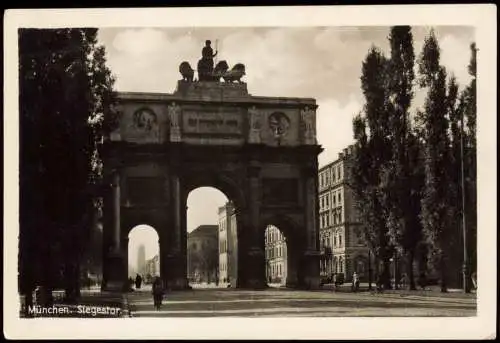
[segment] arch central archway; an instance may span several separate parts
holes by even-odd
[[[129,232],[128,237],[127,262],[127,272],[129,279],[135,280],[136,276],[139,276],[144,284],[149,284],[154,276],[161,276],[160,269],[160,255],[159,236],[155,228],[144,224],[133,227]]]

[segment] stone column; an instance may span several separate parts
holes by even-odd
[[[173,240],[172,244],[174,253],[180,253],[181,249],[181,237],[182,223],[181,202],[181,198],[180,181],[179,176],[175,175],[173,178],[173,196],[174,218],[174,229]]]
[[[173,216],[172,227],[168,230],[172,230],[171,239],[169,246],[169,251],[165,254],[168,265],[168,281],[170,289],[186,289],[188,286],[186,271],[186,251],[185,247],[186,241],[185,237],[186,235],[185,231],[186,213],[184,204],[184,199],[181,187],[180,177],[177,175],[172,176],[172,210]]]
[[[318,215],[318,208],[317,204],[318,198],[317,185],[317,169],[309,165],[304,172],[306,196],[305,197],[305,218],[306,228],[305,247],[303,256],[302,271],[302,286],[308,289],[315,289],[320,287],[320,254],[319,250]]]
[[[128,250],[129,238],[127,237],[123,237],[121,241],[121,247],[123,259],[122,260],[122,272],[125,284],[123,285],[126,287],[123,289],[128,291],[128,258],[129,260]]]
[[[106,291],[122,291],[124,287],[127,277],[125,256],[122,250],[121,222],[120,178],[119,171],[115,171],[112,176],[110,193],[108,193],[107,208],[105,208],[107,218],[104,229],[106,232],[104,236],[105,241],[104,244],[106,248],[104,259],[103,274],[104,272],[102,289]]]
[[[113,173],[113,183],[112,181],[113,195],[113,239],[114,243],[113,247],[116,252],[120,252],[121,240],[121,224],[120,211],[121,207],[120,194],[120,176],[118,172]]]
[[[243,238],[240,245],[243,249],[242,254],[243,260],[240,267],[242,277],[241,280],[241,286],[245,288],[259,289],[266,287],[265,272],[264,234],[259,230],[260,222],[260,203],[259,194],[261,185],[259,176],[260,172],[260,167],[253,165],[248,169],[249,189],[247,211],[245,218],[245,227],[241,231]]]

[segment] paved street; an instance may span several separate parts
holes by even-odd
[[[316,291],[306,291],[272,288],[260,291],[225,289],[198,289],[187,291],[180,291],[168,293],[160,311],[156,311],[153,307],[153,301],[150,287],[129,293],[128,298],[131,317],[212,317],[216,316],[237,317],[279,317],[292,316],[296,317],[307,316],[446,316],[476,316],[476,298],[474,294],[441,294],[433,292],[407,292],[378,294],[367,292],[354,293],[348,292],[334,292],[326,290]]]

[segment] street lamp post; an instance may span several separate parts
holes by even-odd
[[[368,280],[369,286],[368,288],[371,292],[372,288],[372,275],[371,258],[371,249],[369,249],[368,252]]]
[[[462,206],[462,224],[463,246],[463,265],[462,269],[463,273],[463,288],[465,293],[469,293],[470,291],[468,260],[467,243],[466,219],[465,208],[465,181],[464,158],[464,114],[461,110],[461,186],[462,190],[461,194]]]

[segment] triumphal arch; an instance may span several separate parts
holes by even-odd
[[[186,202],[189,191],[202,186],[211,186],[223,191],[236,207],[238,278],[231,283],[238,288],[262,288],[266,286],[265,271],[264,231],[269,224],[278,226],[287,239],[288,263],[287,285],[303,288],[315,288],[319,286],[319,249],[317,185],[318,155],[322,149],[316,141],[316,100],[309,98],[267,97],[249,95],[246,83],[218,80],[198,81],[187,78],[178,82],[174,93],[118,93],[118,124],[104,143],[105,192],[104,197],[103,290],[120,290],[127,279],[128,234],[130,230],[141,223],[155,227],[159,236],[161,277],[170,289],[188,289],[186,266],[187,252]]]

